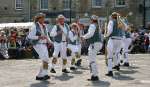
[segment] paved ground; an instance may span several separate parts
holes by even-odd
[[[135,55],[130,55],[131,66],[129,68],[121,67],[121,71],[119,72],[115,71],[115,76],[112,78],[104,76],[107,71],[106,72],[106,67],[104,61],[104,56],[102,55],[98,56],[97,60],[99,68],[99,71],[100,81],[96,82],[90,82],[86,80],[90,75],[88,67],[88,64],[87,57],[83,57],[84,59],[82,67],[76,71],[69,74],[63,74],[60,72],[61,68],[60,65],[57,65],[57,74],[53,74],[49,73],[51,75],[51,79],[47,81],[37,81],[35,80],[35,76],[40,65],[40,61],[36,59],[32,59],[12,60],[0,60],[0,87],[150,87],[150,54],[133,54]]]

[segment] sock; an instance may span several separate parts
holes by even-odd
[[[39,77],[43,77],[42,73],[42,69],[41,67],[37,75]]]
[[[93,76],[98,76],[98,72],[96,63],[94,61],[91,65],[92,70],[91,68],[92,72],[91,71],[92,75]]]
[[[67,61],[67,59],[63,59],[63,62],[62,69],[66,69]]]
[[[48,75],[48,70],[47,69],[43,69],[42,74],[44,75],[42,76]]]
[[[112,71],[112,58],[109,58],[108,61],[108,71]]]

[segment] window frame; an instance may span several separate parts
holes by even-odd
[[[64,8],[62,9],[66,10],[70,10],[70,0],[63,0],[63,6]],[[68,4],[68,8],[65,8],[65,2],[69,2],[66,4]]]
[[[119,5],[117,2],[117,0],[115,0],[115,7],[126,7],[126,0],[124,0],[125,4],[123,5]]]
[[[42,0],[39,0],[40,8],[40,10],[48,10],[49,5],[48,2],[49,4],[48,0],[47,0],[48,4],[47,2],[47,8],[42,8]],[[44,4],[45,6],[45,3]]]
[[[103,0],[101,0],[101,5],[100,6],[96,5],[95,1],[96,2],[97,1],[92,0],[92,8],[102,8],[103,6]]]
[[[23,7],[24,3],[24,0],[20,0],[19,2],[21,3],[19,3],[20,7],[17,7],[17,3],[18,5],[17,0],[15,0],[15,10],[23,10],[24,6]]]

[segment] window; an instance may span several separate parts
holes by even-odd
[[[102,5],[102,0],[92,0],[92,7],[101,7]]]
[[[22,10],[23,8],[23,0],[15,0],[15,9],[18,10]]]
[[[70,8],[70,1],[72,0],[65,0],[63,1],[64,5],[64,9],[66,10],[69,10]]]
[[[146,0],[145,3],[145,7],[146,7],[150,8],[150,0]]]
[[[122,7],[126,6],[126,4],[125,0],[116,0],[116,6],[118,7]]]
[[[48,10],[48,0],[40,0],[40,9],[43,10]]]

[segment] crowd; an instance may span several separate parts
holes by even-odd
[[[140,31],[136,31],[132,32],[132,36],[131,34],[132,38],[133,42],[132,41],[131,49],[131,53],[149,53],[150,51],[150,31],[146,31],[142,32],[139,30]]]
[[[11,27],[13,28],[6,28],[1,30],[0,33],[0,39],[1,47],[0,45],[1,49],[1,50],[0,54],[1,53],[1,58],[11,58],[9,57],[13,58],[17,58],[21,57],[23,53],[25,50],[25,39],[29,29],[19,29],[15,28]],[[6,57],[5,55],[7,54],[8,56]],[[3,50],[5,50],[5,51],[1,51]],[[1,52],[6,52],[4,53]]]

